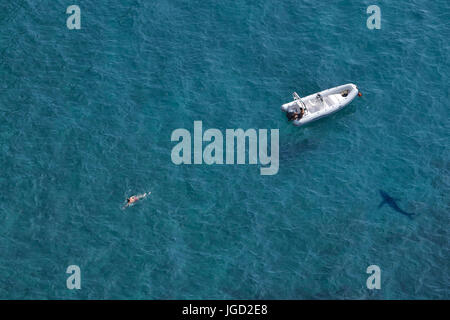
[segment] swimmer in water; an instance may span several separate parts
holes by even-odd
[[[125,208],[144,198],[152,192],[150,192],[139,195],[133,196],[127,198],[127,202],[124,206],[123,208]]]

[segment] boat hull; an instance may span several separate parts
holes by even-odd
[[[305,113],[301,119],[292,121],[295,126],[301,126],[330,115],[340,110],[350,103],[358,94],[358,87],[354,84],[350,83],[344,85],[324,90],[320,92],[301,98],[306,108]],[[281,111],[287,112],[289,108],[298,105],[298,100],[294,100],[281,106]],[[344,97],[344,93],[347,89],[349,91]],[[321,97],[321,100],[318,96],[318,93]]]

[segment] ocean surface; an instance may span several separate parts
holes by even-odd
[[[149,1],[139,0],[107,1],[18,0],[1,2],[0,6],[0,299],[450,299],[449,207],[450,203],[449,39],[450,3],[444,0],[382,1]],[[280,129],[279,174],[260,176],[259,165],[174,165],[171,159],[173,129],[184,128],[192,132],[194,120],[202,120],[204,129]],[[293,90],[303,96],[349,82],[357,84],[363,95],[340,112],[305,127],[294,127],[279,109],[281,104],[291,101]],[[81,30],[68,30],[66,8],[75,4],[81,7]],[[381,29],[368,30],[366,7],[374,4],[381,8]],[[69,290],[66,285],[68,265],[81,267],[81,290]],[[381,270],[381,289],[369,290],[366,285],[368,265],[378,265]],[[412,219],[386,205],[379,208],[382,190],[397,200],[399,209],[416,214]],[[126,197],[149,191],[153,194],[125,211],[121,209]]]

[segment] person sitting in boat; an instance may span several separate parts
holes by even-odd
[[[347,97],[348,96],[349,90],[344,90],[341,94],[342,97]]]
[[[316,96],[316,99],[322,102],[323,102],[323,98],[321,94],[319,92]]]
[[[305,111],[304,108],[300,108],[300,112],[297,112],[292,110],[287,113],[287,116],[289,121],[296,120],[300,120],[303,116]]]

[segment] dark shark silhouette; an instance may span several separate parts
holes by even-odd
[[[396,201],[398,201],[398,199],[396,199],[388,195],[385,191],[381,190],[379,190],[381,197],[382,195],[383,200],[378,207],[379,208],[381,208],[384,204],[388,204],[391,208],[400,213],[404,215],[409,217],[411,220],[414,215],[415,217],[415,213],[409,213],[403,210],[397,205]]]

